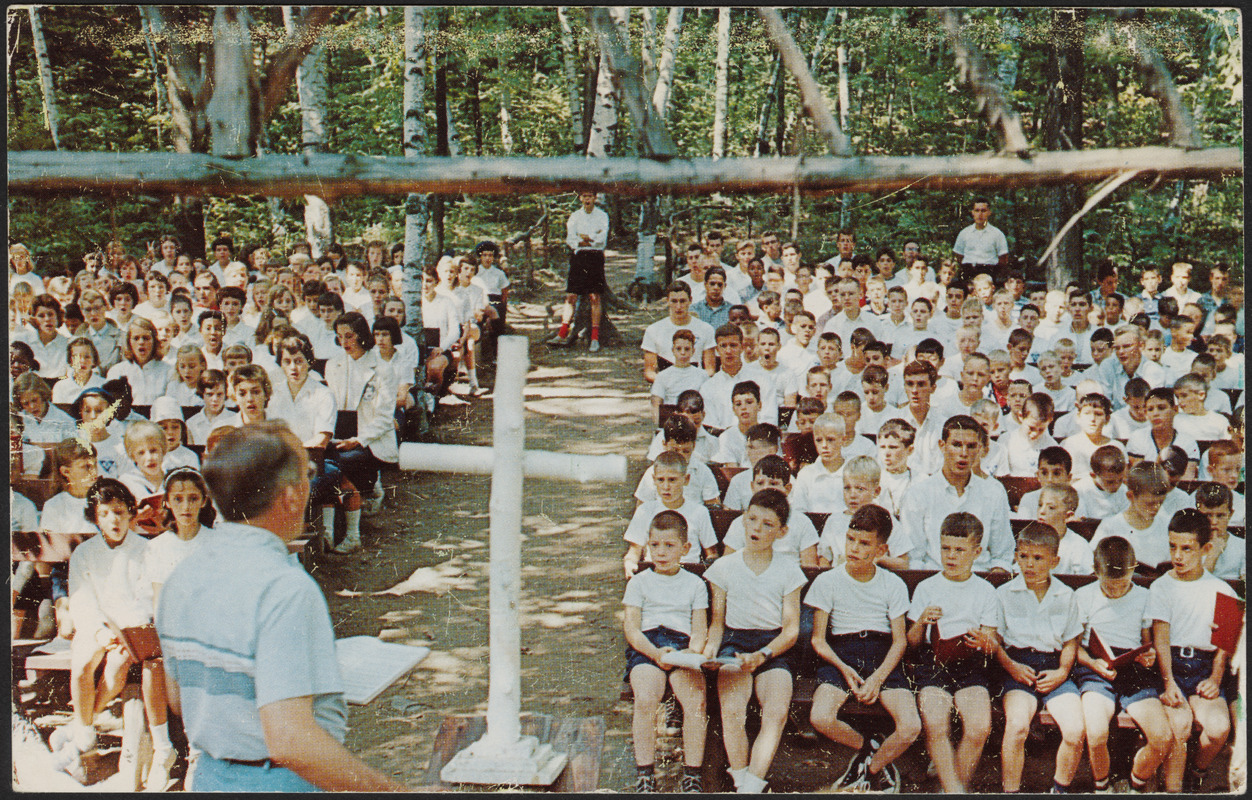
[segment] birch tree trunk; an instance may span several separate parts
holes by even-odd
[[[674,7],[669,10],[661,57],[658,65],[656,83],[652,97],[653,107],[663,120],[668,117],[668,104],[672,86],[677,44],[680,36],[684,11],[682,7]]]
[[[1053,13],[1053,24],[1045,73],[1048,89],[1042,123],[1044,148],[1051,151],[1080,149],[1082,143],[1084,58],[1082,44],[1082,13],[1074,10],[1055,9]],[[1080,219],[1066,234],[1048,263],[1048,283],[1050,288],[1062,287],[1081,274],[1083,267],[1083,223]],[[1050,240],[1083,204],[1081,188],[1071,184],[1062,184],[1045,189],[1045,234]]]
[[[511,115],[510,110],[511,94],[507,85],[501,82],[501,106],[499,114],[502,148],[505,155],[511,155],[513,151],[514,141],[511,131]]]
[[[319,41],[302,61],[296,73],[297,91],[301,110],[302,130],[301,152],[310,155],[326,151],[327,135],[325,123],[328,104],[327,60],[325,48]],[[330,209],[324,199],[316,195],[305,195],[304,217],[306,238],[310,243],[312,256],[317,259],[334,239]],[[288,34],[294,34],[305,9],[283,6],[284,23]]]
[[[19,15],[12,8],[6,14],[7,30],[7,69],[10,111],[13,116],[21,114],[21,106],[18,91],[14,57],[20,42],[21,25]]]
[[[217,156],[245,156],[254,153],[257,145],[257,127],[255,123],[255,100],[251,27],[247,9],[238,7],[219,7],[215,10],[212,30],[214,59],[212,96],[205,109],[210,129],[210,154]]]
[[[655,58],[655,40],[656,34],[655,19],[656,13],[654,8],[647,6],[641,8],[642,27],[641,32],[641,55],[643,83],[648,94],[652,93],[655,89],[657,77],[657,66]]]
[[[847,9],[839,9],[838,13],[840,22],[840,40],[836,50],[838,69],[838,111],[841,130],[847,132],[849,99],[848,72],[848,57],[846,44],[847,32]],[[841,197],[840,218],[840,228],[846,228],[849,224],[849,213],[852,194],[844,192]],[[816,50],[820,45],[822,37],[819,37],[818,45],[814,47],[815,53],[810,58],[810,70],[816,62]],[[832,7],[827,16],[827,23],[836,11]],[[824,24],[822,35],[827,28]]]
[[[606,54],[602,50],[599,59],[596,82],[596,96],[590,134],[587,141],[586,150],[587,157],[606,157],[611,153],[619,123],[616,95]]]
[[[658,287],[655,271],[656,233],[661,217],[661,211],[657,196],[648,197],[641,205],[639,214],[637,256],[635,279],[647,285],[636,292],[650,300],[659,295],[663,287]],[[660,60],[656,68],[656,78],[652,94],[653,110],[663,124],[667,119],[677,46],[682,24],[683,8],[674,6],[669,11]]]
[[[580,98],[580,84],[576,62],[576,48],[566,7],[557,7],[557,14],[560,31],[560,39],[569,107],[573,152],[584,152],[584,122],[583,105]]]
[[[52,139],[54,149],[59,150],[59,116],[49,57],[43,33],[39,6],[31,5],[29,11],[33,44],[43,96],[43,107],[46,124]]]
[[[427,156],[428,146],[423,106],[426,91],[427,61],[425,43],[425,6],[406,6],[404,10],[405,50],[403,104],[403,147],[406,158]],[[424,340],[421,306],[422,269],[426,261],[428,210],[427,196],[410,192],[406,199],[405,210],[405,241],[402,292],[406,310],[406,332],[419,342]]]
[[[729,42],[730,22],[730,9],[722,6],[719,10],[717,30],[717,40],[713,128],[712,137],[712,157],[716,159],[725,156],[725,136],[728,93]]]

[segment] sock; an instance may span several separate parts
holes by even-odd
[[[360,536],[360,529],[361,509],[345,512],[346,527],[345,538],[349,540],[359,540]]]
[[[636,765],[637,776],[646,776],[650,777],[655,775],[655,764],[648,764],[646,765]]]
[[[568,335],[570,324],[568,323],[562,323],[559,329],[558,334],[558,338],[564,338]]]
[[[154,750],[159,751],[172,749],[173,747],[168,734],[168,722],[158,725],[150,725],[150,730],[153,742]]]
[[[599,325],[591,327],[591,340],[598,341],[599,337]]]
[[[332,505],[322,507],[322,511],[323,537],[325,541],[333,545],[335,532],[334,519],[335,507]]]
[[[746,766],[738,769],[728,769],[728,772],[732,778],[734,786],[738,790],[745,774],[746,776],[748,769]]]
[[[1130,776],[1130,787],[1132,791],[1141,792],[1145,792],[1147,789],[1147,781],[1139,779],[1132,773]]]
[[[479,388],[479,383],[477,374],[476,369],[470,369],[468,372],[468,383],[471,388]]]
[[[1109,777],[1107,776],[1102,779],[1094,779],[1094,787],[1097,791],[1101,791],[1108,788],[1109,782]]]
[[[1069,789],[1069,786],[1060,784],[1059,782],[1054,779],[1053,783],[1052,788],[1053,793],[1068,793]]]

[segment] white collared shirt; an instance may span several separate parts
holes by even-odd
[[[912,538],[911,567],[917,569],[940,569],[942,564],[940,556],[940,526],[949,514],[961,511],[971,512],[981,520],[984,528],[981,544],[983,549],[974,563],[974,570],[984,570],[997,567],[1009,570],[1013,558],[1014,540],[1009,521],[1010,515],[1007,491],[998,480],[971,475],[964,492],[960,496],[941,471],[924,479],[914,480],[902,504],[900,516],[902,526]]]
[[[1018,575],[999,587],[996,592],[1000,601],[1001,623],[998,627],[1005,646],[1055,652],[1061,650],[1065,643],[1082,634],[1083,630],[1078,614],[1078,608],[1073,599],[1073,590],[1054,577],[1050,578],[1048,588],[1043,599],[1039,600],[1034,591],[1027,586],[1023,577]]]

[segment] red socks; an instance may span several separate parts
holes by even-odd
[[[558,338],[564,338],[568,335],[569,329],[569,323],[562,323],[559,329],[558,334]]]
[[[598,341],[599,337],[599,326],[593,326],[591,329],[591,341]]]

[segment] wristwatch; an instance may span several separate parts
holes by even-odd
[[[766,660],[771,659],[774,655],[772,651],[769,647],[761,648],[759,652],[763,654]]]

